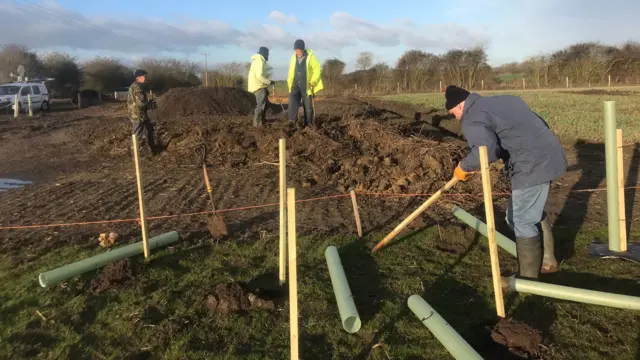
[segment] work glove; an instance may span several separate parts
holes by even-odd
[[[469,173],[464,171],[461,167],[459,163],[455,169],[454,172],[453,177],[458,180],[461,181],[466,181]]]
[[[310,82],[309,84],[311,88],[314,88],[317,84],[314,82]]]
[[[272,80],[270,81],[270,85],[275,85],[276,82]]]

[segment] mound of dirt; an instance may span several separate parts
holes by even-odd
[[[107,290],[113,286],[123,284],[134,278],[135,274],[135,270],[133,265],[129,259],[123,260],[108,264],[102,271],[99,278],[92,280],[91,285],[90,284],[92,291],[99,294]]]
[[[220,284],[216,286],[214,293],[208,296],[206,300],[206,307],[210,310],[223,313],[234,311],[238,311],[265,310],[275,310],[275,305],[273,301],[262,298],[255,294],[248,291],[240,284],[233,282],[232,283]]]
[[[173,88],[159,98],[157,102],[158,105],[157,112],[158,117],[165,118],[182,117],[196,115],[247,115],[253,112],[256,105],[255,96],[247,91],[234,87],[204,87],[200,88]]]
[[[540,346],[542,342],[542,337],[541,332],[525,324],[513,319],[501,319],[494,327],[491,333],[491,337],[495,342],[504,346],[515,355],[527,358],[537,358],[539,355]]]

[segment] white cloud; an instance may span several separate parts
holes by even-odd
[[[450,9],[434,9],[448,15],[448,22],[424,24],[418,17],[394,19],[387,23],[374,22],[345,12],[336,12],[323,19],[309,19],[303,28],[299,19],[276,10],[267,15],[270,20],[240,29],[218,20],[200,20],[185,18],[170,20],[111,16],[89,17],[63,7],[53,0],[36,3],[0,1],[0,43],[19,43],[41,51],[64,49],[76,53],[116,56],[131,58],[135,56],[158,56],[161,51],[171,54],[197,54],[205,50],[217,53],[219,61],[247,60],[235,58],[264,45],[272,50],[272,59],[279,61],[280,52],[285,62],[291,54],[293,43],[298,37],[305,40],[307,47],[318,51],[321,58],[337,57],[350,58],[360,51],[372,51],[380,58],[390,61],[400,56],[403,50],[414,48],[439,54],[453,48],[467,48],[479,45],[485,46],[492,64],[523,59],[530,55],[556,50],[578,41],[600,41],[610,43],[620,43],[640,32],[640,23],[636,19],[640,9],[640,0],[608,0],[608,7],[624,11],[603,11],[599,4],[576,0],[522,0],[513,4],[510,0],[458,0]]]
[[[299,23],[299,21],[295,16],[291,15],[286,15],[280,11],[274,10],[268,15],[269,19],[270,19],[280,24],[294,24]]]

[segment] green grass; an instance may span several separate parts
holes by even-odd
[[[146,264],[138,257],[141,268],[134,281],[98,296],[88,291],[90,281],[100,273],[95,271],[70,281],[64,287],[40,288],[37,282],[38,273],[105,250],[71,247],[57,250],[31,264],[17,265],[7,258],[0,258],[0,355],[10,359],[287,359],[289,350],[288,307],[275,312],[259,311],[248,314],[215,314],[203,307],[203,299],[220,283],[249,280],[261,274],[277,274],[277,237],[271,236],[249,244],[185,244],[156,252]],[[385,234],[376,234],[365,240],[343,237],[324,238],[306,237],[298,240],[298,261],[301,357],[305,359],[387,359],[386,351],[394,359],[451,359],[445,349],[408,309],[405,302],[411,294],[421,294],[477,351],[484,352],[491,340],[483,326],[496,320],[486,240],[467,229],[432,227],[412,235],[371,256],[369,248]],[[636,359],[640,354],[637,325],[640,319],[637,312],[568,302],[534,296],[509,294],[505,296],[508,315],[543,331],[548,349],[544,359]],[[592,239],[606,237],[606,228],[579,231],[576,244],[578,254],[563,264],[563,272],[547,277],[545,281],[628,294],[640,295],[637,279],[640,274],[638,266],[630,262],[591,258],[583,251]],[[342,330],[323,252],[330,244],[338,247],[363,324],[359,333],[349,335]],[[466,255],[445,253],[434,248],[441,236],[465,244],[474,244]],[[502,270],[514,269],[515,263],[508,253],[500,251]],[[43,321],[35,311],[39,311],[48,319]]]
[[[481,92],[482,95],[495,95],[510,94],[519,96],[528,103],[531,108],[548,121],[553,130],[565,141],[570,142],[580,139],[604,142],[604,107],[603,102],[612,100],[616,102],[616,116],[617,126],[623,129],[625,143],[632,142],[640,142],[640,91],[625,90],[632,93],[628,95],[588,95],[559,91],[537,91],[487,92]],[[385,99],[408,102],[440,109],[444,106],[444,94],[433,94],[405,94],[384,96]]]

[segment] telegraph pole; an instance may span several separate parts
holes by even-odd
[[[207,56],[211,54],[209,53],[200,53],[204,56],[205,60],[205,87],[209,86],[208,85],[208,71]]]

